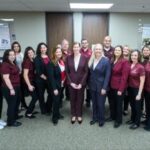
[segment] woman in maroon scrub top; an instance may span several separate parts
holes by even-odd
[[[122,123],[122,112],[123,108],[122,108],[125,92],[125,91],[127,87],[127,83],[129,72],[129,64],[128,60],[124,59],[123,56],[123,50],[122,46],[116,46],[114,50],[114,54],[112,64],[112,71],[111,75],[110,84],[111,89],[110,90],[112,102],[112,106],[111,111],[113,118],[115,122],[114,124],[114,128],[118,128]]]
[[[144,128],[145,130],[150,131],[150,48],[148,46],[144,46],[142,50],[143,58],[143,63],[145,70],[145,78],[144,93],[145,102],[146,112],[146,117],[145,124],[146,126]]]
[[[18,106],[20,102],[20,82],[19,69],[16,64],[15,61],[15,52],[12,50],[6,50],[3,57],[3,61],[1,71],[2,76],[3,80],[2,87],[3,94],[6,100],[8,105],[7,114],[7,125],[10,126],[14,126],[16,127],[21,125],[21,123],[16,121],[16,120],[18,117]]]
[[[32,47],[27,47],[25,50],[23,63],[22,66],[23,70],[24,86],[25,92],[27,95],[31,95],[32,99],[29,105],[25,114],[26,117],[31,119],[36,117],[33,115],[33,111],[35,106],[36,101],[38,100],[35,82],[35,69],[34,62],[35,52]]]
[[[145,77],[145,72],[144,68],[142,64],[140,64],[141,58],[141,56],[140,51],[136,50],[135,50],[131,52],[130,61],[131,61],[129,77],[128,86],[128,92],[130,100],[131,110],[131,120],[130,120],[126,123],[131,124],[130,129],[135,129],[139,127],[140,126],[141,110],[141,98],[144,85]]]

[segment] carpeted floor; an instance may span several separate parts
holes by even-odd
[[[83,114],[84,122],[80,125],[76,122],[73,126],[70,122],[70,108],[69,102],[65,101],[63,109],[61,111],[64,116],[65,116],[64,120],[60,120],[57,126],[53,126],[50,119],[50,116],[41,115],[40,113],[36,115],[37,117],[31,120],[27,118],[24,118],[20,120],[23,124],[22,126],[17,128],[13,127],[7,127],[0,131],[0,150],[150,150],[150,132],[147,132],[144,130],[142,124],[139,129],[133,131],[129,129],[129,126],[124,123],[122,126],[117,129],[113,129],[113,122],[105,123],[105,126],[101,128],[96,124],[92,126],[89,124],[91,115],[91,109],[84,108],[84,116]],[[6,108],[7,106],[4,99],[3,115],[3,119],[6,120]],[[124,122],[129,119],[129,116],[124,117]],[[35,109],[39,111],[38,104]],[[21,113],[24,114],[24,112]]]

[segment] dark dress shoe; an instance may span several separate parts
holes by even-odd
[[[97,121],[93,120],[91,122],[90,120],[90,125],[94,125]]]
[[[9,124],[6,126],[13,127],[17,127],[22,125],[22,123],[20,122],[15,121],[13,124]]]
[[[82,120],[78,120],[78,123],[81,124],[82,124]]]
[[[23,115],[18,115],[17,117],[16,115],[16,120],[23,118]]]
[[[150,127],[146,127],[148,126],[144,127],[144,130],[149,131],[150,131]]]
[[[99,123],[99,127],[103,127],[104,125],[104,123]]]
[[[140,126],[136,124],[134,124],[129,127],[129,128],[134,130],[135,129],[136,129]]]
[[[123,115],[126,116],[128,115],[128,112],[127,111],[123,111]]]
[[[58,118],[59,119],[64,119],[64,116],[60,114]]]
[[[114,128],[116,128],[120,127],[121,124],[117,122],[114,123]]]
[[[56,119],[51,121],[54,123],[52,124],[57,125],[58,124],[58,120]]]
[[[106,122],[110,122],[114,120],[110,117],[105,120]]]
[[[135,123],[131,120],[130,120],[125,123],[129,125],[133,124]]]
[[[25,114],[26,119],[27,118],[32,119],[36,118],[36,116],[32,115]]]

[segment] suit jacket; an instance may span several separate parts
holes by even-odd
[[[47,72],[48,84],[50,88],[51,89],[55,90],[56,88],[57,90],[61,89],[61,72],[60,68],[58,64],[56,66],[54,63],[50,62],[46,65],[46,68]]]
[[[86,84],[88,72],[88,59],[84,56],[81,54],[77,71],[75,69],[74,59],[74,55],[73,54],[69,56],[66,59],[66,64],[65,62],[66,67],[67,83],[68,84],[70,85],[70,83],[81,84],[83,85],[81,86],[85,86]]]
[[[36,77],[36,81],[39,82],[43,81],[45,80],[40,77],[42,74],[43,74],[47,76],[46,71],[46,66],[43,61],[41,57],[37,56],[36,56],[34,60],[35,68]]]
[[[114,65],[112,62],[112,69],[111,80],[110,85],[112,89],[115,89],[119,91],[124,92],[124,91],[127,87],[127,83],[129,75],[130,66],[128,61],[125,59],[121,59],[119,60]]]
[[[100,92],[101,89],[103,89],[107,90],[110,78],[111,70],[111,65],[109,59],[105,57],[102,57],[101,60],[100,60],[94,70],[93,68],[93,64],[90,68],[90,75],[89,86],[91,90]]]

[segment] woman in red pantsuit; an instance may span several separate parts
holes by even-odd
[[[70,97],[71,103],[71,114],[72,116],[71,121],[72,125],[74,122],[75,124],[76,118],[81,125],[82,122],[82,108],[84,97],[84,90],[86,85],[88,70],[88,59],[80,53],[80,43],[76,42],[73,45],[73,54],[67,57],[66,60],[66,69],[67,79],[67,83],[69,86]]]
[[[124,59],[123,56],[123,50],[122,46],[116,46],[114,51],[114,55],[112,63],[112,70],[110,84],[111,90],[110,88],[111,100],[111,113],[112,113],[111,115],[113,118],[115,122],[114,127],[117,128],[122,124],[122,106],[124,98],[125,91],[127,87],[127,83],[129,72],[129,64],[128,60]]]

